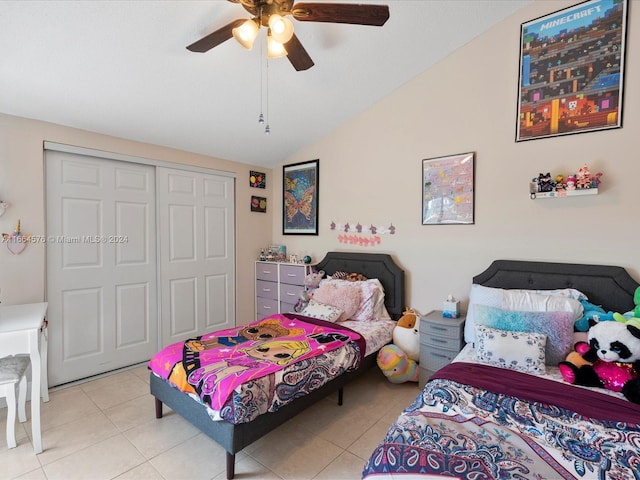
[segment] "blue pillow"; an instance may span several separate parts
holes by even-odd
[[[545,349],[546,365],[555,365],[564,360],[573,347],[574,316],[573,312],[535,312],[513,311],[481,305],[476,305],[476,323],[497,329],[515,332],[528,332],[546,335],[547,339]]]

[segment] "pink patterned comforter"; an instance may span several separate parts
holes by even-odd
[[[245,326],[214,332],[192,339],[167,346],[152,358],[149,367],[154,373],[172,383],[185,393],[196,394],[206,405],[215,410],[220,410],[234,390],[240,385],[283,369],[289,365],[335,350],[353,341],[361,342],[359,350],[365,352],[364,340],[358,333],[333,323],[290,314],[284,315],[277,314]]]

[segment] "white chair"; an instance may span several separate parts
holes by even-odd
[[[6,432],[8,448],[13,448],[17,446],[15,435],[16,399],[15,386],[19,383],[18,406],[18,417],[20,422],[26,422],[26,413],[25,409],[27,384],[26,371],[30,364],[30,360],[29,356],[24,355],[0,357],[0,398],[6,398],[7,408],[7,423]]]

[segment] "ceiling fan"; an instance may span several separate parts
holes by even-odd
[[[269,57],[287,56],[293,67],[298,71],[309,69],[315,64],[293,31],[293,23],[286,17],[290,15],[299,21],[338,23],[375,26],[383,26],[389,17],[389,8],[385,5],[328,3],[298,3],[294,5],[295,0],[227,0],[233,3],[239,3],[252,15],[252,19],[238,19],[209,34],[186,47],[190,51],[203,53],[234,37],[246,48],[250,50],[261,26],[267,27],[267,52]]]

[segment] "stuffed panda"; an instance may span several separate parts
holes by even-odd
[[[588,342],[578,342],[575,347],[576,352],[580,353],[585,363],[577,367],[576,362],[566,361],[560,363],[559,368],[564,380],[572,384],[603,388],[622,393],[631,402],[640,404],[640,329],[631,324],[615,321],[608,321],[594,324],[588,331]]]

